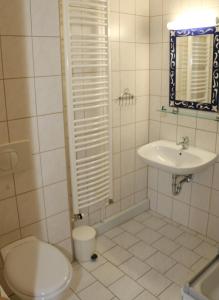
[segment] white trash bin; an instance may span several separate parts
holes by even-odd
[[[96,247],[96,233],[95,229],[89,226],[81,226],[74,228],[72,234],[74,245],[75,257],[78,261],[83,262],[88,261],[92,258],[90,257],[95,253]]]

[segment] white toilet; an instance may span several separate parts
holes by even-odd
[[[62,252],[55,247],[39,240],[34,237],[29,237],[13,243],[1,249],[1,253],[4,263],[4,277],[11,290],[22,300],[51,300],[49,299],[58,300],[62,299],[63,295],[70,283],[72,276],[72,267],[69,261],[62,253]]]

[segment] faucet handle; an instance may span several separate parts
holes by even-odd
[[[182,136],[183,141],[185,144],[189,144],[189,137],[187,136],[183,137]]]

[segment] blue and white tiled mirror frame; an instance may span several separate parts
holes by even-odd
[[[215,27],[209,27],[192,29],[180,30],[170,30],[170,62],[169,85],[169,105],[172,107],[176,107],[188,109],[193,109],[211,112],[217,112],[219,104],[219,26]],[[177,56],[176,49],[176,41],[177,37],[194,36],[201,35],[205,35],[208,34],[214,34],[213,56],[212,77],[212,84],[211,103],[202,103],[196,102],[186,101],[186,99],[176,100],[176,54]]]

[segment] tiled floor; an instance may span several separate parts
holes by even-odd
[[[95,262],[89,262],[81,264],[73,263],[73,270],[74,274],[70,289],[67,294],[65,300],[160,300],[180,300],[180,287],[211,258],[217,253],[216,242],[208,240],[196,233],[175,223],[170,220],[149,211],[138,216],[126,223],[107,232],[103,235],[98,237],[97,244],[97,250],[99,254],[99,259]]]

